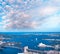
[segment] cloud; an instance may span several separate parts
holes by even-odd
[[[42,17],[54,15],[52,14],[57,13],[58,8],[56,7],[50,6],[46,6],[39,9],[41,10],[39,12],[41,13],[39,13]]]
[[[53,0],[46,1],[48,0],[3,0],[5,1],[1,1],[2,6],[1,7],[2,11],[3,9],[2,13],[4,13],[3,16],[0,16],[2,19],[2,28],[7,29],[5,30],[10,29],[19,29],[17,30],[24,29],[28,29],[39,30],[43,31],[41,30],[46,30],[55,28],[59,27],[60,23],[60,19],[59,18],[60,16],[58,16],[58,12],[60,11],[59,3],[60,1],[59,0],[55,0],[51,1]],[[59,6],[56,6],[57,5]],[[55,15],[57,16],[54,16]]]
[[[32,18],[31,17],[30,15],[23,12],[15,11],[12,10],[12,11],[7,14],[7,15],[2,17],[4,24],[3,28],[12,29],[25,29],[30,28],[28,29],[33,28],[35,28],[37,24],[37,22],[35,21],[30,21],[32,22],[28,21]]]
[[[60,18],[57,16],[51,16],[53,17],[49,17],[46,21],[45,24],[46,26],[44,27],[49,28],[55,28],[59,26],[60,22]]]

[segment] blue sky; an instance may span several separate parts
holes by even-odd
[[[21,32],[22,31],[30,31],[28,32],[32,31],[37,32],[35,31],[40,32],[60,32],[60,0],[0,0],[0,31],[4,32],[9,31],[14,31],[12,32],[16,31],[20,32],[19,31]]]

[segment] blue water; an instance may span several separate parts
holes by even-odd
[[[3,35],[5,37],[10,37],[12,39],[8,41],[13,42],[13,41],[17,42],[21,42],[21,44],[19,46],[23,48],[26,46],[27,46],[31,49],[38,50],[44,50],[44,49],[38,47],[38,44],[42,42],[43,43],[49,45],[51,45],[60,44],[60,42],[58,42],[58,43],[53,41],[51,42],[52,41],[42,40],[46,38],[49,39],[49,38],[52,39],[60,39],[60,36],[49,36],[44,34],[60,34],[60,32],[0,32],[0,35]],[[24,52],[22,50],[11,48],[5,48],[2,50],[0,50],[0,54],[17,54],[19,52]],[[45,48],[45,50],[54,50],[53,48]],[[8,40],[3,40],[6,41]],[[36,39],[37,37],[37,41]],[[43,35],[40,35],[41,34]]]

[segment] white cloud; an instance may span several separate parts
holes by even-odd
[[[44,26],[47,28],[55,28],[59,26],[60,22],[60,18],[57,16],[54,16],[50,17],[45,21]]]
[[[3,28],[11,29],[9,28],[15,29],[13,28],[18,29],[24,28],[25,29],[29,28],[30,30],[30,28],[34,29],[43,30],[51,28],[55,28],[59,26],[60,25],[60,21],[59,16],[53,16],[55,13],[56,15],[59,10],[59,7],[55,6],[56,5],[54,3],[56,3],[60,2],[59,0],[52,0],[54,1],[50,0],[49,1],[37,0],[24,0],[26,1],[20,0],[15,1],[17,0],[4,0],[6,1],[2,2],[2,4],[4,7],[3,9],[2,7],[4,14],[5,15],[1,17],[2,19]],[[9,5],[6,5],[8,1]],[[48,5],[46,4],[49,3]],[[52,4],[53,4],[54,4],[53,6]]]
[[[23,1],[21,0],[17,0],[18,3],[21,3]]]
[[[14,0],[5,0],[6,4],[8,2],[10,4],[12,4],[16,1]]]
[[[7,18],[6,16],[2,16],[2,18],[3,20]]]
[[[37,26],[37,22],[35,21],[31,21],[31,22],[28,20],[32,19],[30,15],[23,12],[15,11],[12,10],[12,11],[7,14],[8,15],[1,17],[3,18],[3,22],[4,24],[3,28],[12,29],[10,28],[15,29],[13,28],[17,29],[21,29],[24,28],[22,29],[31,28],[35,28]]]
[[[57,13],[58,9],[57,7],[49,6],[50,5],[40,8],[40,10],[38,10],[40,13],[39,12],[40,16],[44,17],[47,16],[51,15],[50,16],[56,13]]]

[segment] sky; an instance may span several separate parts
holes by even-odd
[[[60,0],[0,0],[0,32],[12,31],[15,32],[24,32],[22,31],[26,32],[24,31],[29,32],[27,31],[32,32],[30,31],[39,32],[60,32]]]

